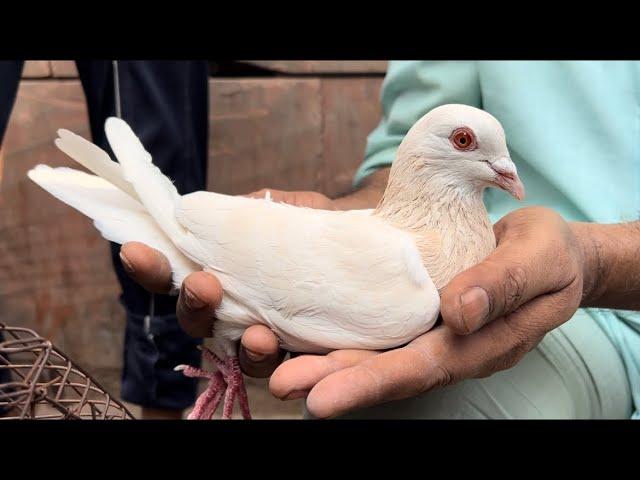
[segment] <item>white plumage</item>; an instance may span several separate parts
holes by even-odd
[[[189,273],[203,269],[217,275],[224,289],[223,300],[218,310],[214,336],[236,341],[247,326],[259,323],[267,325],[278,335],[284,348],[294,351],[319,353],[341,348],[379,349],[399,346],[429,329],[438,317],[439,297],[410,236],[373,215],[360,212],[337,212],[296,207],[274,201],[201,192],[180,196],[172,183],[151,162],[151,157],[125,122],[111,117],[104,126],[109,142],[121,165],[113,162],[105,152],[77,135],[61,130],[55,145],[91,170],[103,175],[105,179],[65,167],[55,168],[39,165],[28,173],[31,179],[55,196],[93,219],[96,227],[106,239],[122,244],[131,241],[143,242],[162,252],[170,261],[176,288]]]
[[[456,265],[455,253],[446,260],[435,250],[446,249],[451,239],[467,246],[464,261],[478,262],[494,244],[482,202],[477,218],[463,220],[483,226],[472,230],[487,238],[474,247],[464,240],[464,227],[449,230],[441,214],[437,216],[441,228],[426,221],[430,205],[424,205],[440,186],[445,197],[452,178],[438,176],[443,164],[428,160],[447,149],[442,137],[460,126],[469,127],[477,138],[477,146],[472,153],[451,147],[448,153],[452,173],[462,167],[456,156],[472,163],[485,162],[486,180],[473,182],[480,194],[485,185],[498,184],[491,166],[498,159],[509,159],[501,128],[492,116],[467,106],[447,106],[449,111],[426,115],[407,135],[393,169],[386,194],[377,210],[353,211],[328,211],[296,207],[271,201],[270,197],[258,199],[201,192],[180,196],[171,181],[162,174],[129,126],[121,119],[109,118],[105,125],[106,136],[120,164],[113,162],[105,151],[69,131],[60,130],[56,146],[97,175],[40,165],[28,172],[29,178],[59,199],[89,216],[106,239],[119,243],[140,241],[164,253],[172,266],[174,286],[178,287],[189,273],[203,269],[217,275],[225,291],[214,328],[215,353],[221,356],[235,356],[235,343],[250,324],[266,324],[277,334],[285,350],[320,353],[343,348],[384,349],[400,346],[430,329],[438,318],[440,278],[435,284],[429,273],[429,262],[435,271],[449,271],[437,262]],[[452,196],[451,203],[468,201],[477,207],[476,195],[469,193],[467,200]],[[480,142],[485,135],[494,135],[490,142]],[[412,218],[424,219],[420,227]],[[409,152],[401,159],[403,148]]]

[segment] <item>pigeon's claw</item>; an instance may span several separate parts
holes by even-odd
[[[219,372],[215,371],[208,371],[198,368],[187,365],[181,364],[174,367],[174,371],[182,371],[184,376],[192,378],[206,378],[211,379]]]
[[[187,418],[190,420],[206,420],[211,419],[217,408],[227,389],[227,385],[220,371],[214,372],[209,372],[200,370],[198,377],[210,378],[209,383],[205,391],[199,397],[196,402],[192,411]],[[194,373],[189,369],[198,370],[191,367],[184,370],[186,376],[191,376],[187,371]]]
[[[243,419],[251,419],[245,385],[238,358],[229,356],[222,360],[206,347],[200,347],[205,359],[217,367],[217,371],[209,371],[185,365],[178,365],[174,370],[182,371],[185,376],[193,378],[206,378],[210,380],[206,390],[198,398],[188,419],[211,419],[224,396],[222,419],[231,419],[234,401],[237,396]]]

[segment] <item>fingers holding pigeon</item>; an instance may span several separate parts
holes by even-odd
[[[367,359],[375,356],[378,352],[374,351],[360,350],[339,350],[333,351],[326,355],[302,355],[284,362],[275,371],[271,377],[269,387],[271,393],[282,400],[290,400],[306,396],[313,387],[324,378],[340,370],[354,366]]]
[[[128,242],[122,246],[119,254],[124,268],[128,275],[147,290],[152,293],[168,293],[171,288],[171,267],[167,258],[160,252],[140,242]]]
[[[352,366],[337,371],[326,376],[310,389],[306,403],[309,414],[319,418],[330,418],[342,415],[350,411],[390,401],[414,396],[428,389],[431,384],[441,382],[442,374],[429,350],[420,350],[416,348],[405,347],[372,356]],[[434,331],[425,335],[432,335]]]
[[[239,356],[240,365],[244,373],[250,376],[258,378],[264,378],[270,376],[282,361],[286,353],[285,351],[280,349],[277,336],[267,327],[263,325],[254,325],[247,328],[243,334],[240,347]]]
[[[189,274],[183,282],[181,287],[176,310],[179,323],[183,330],[191,336],[200,338],[213,336],[213,323],[215,319],[215,309],[221,304],[223,292],[222,287],[218,279],[213,275],[203,271]]]
[[[215,316],[214,312],[222,300],[222,286],[216,277],[206,272],[195,272],[186,277],[181,287],[177,307],[177,314],[180,325],[189,335],[196,337],[210,337]],[[168,293],[172,287],[171,276],[171,269],[168,259],[160,252],[140,242],[128,242],[121,247],[120,256],[124,267],[129,276],[150,292],[164,294]]]

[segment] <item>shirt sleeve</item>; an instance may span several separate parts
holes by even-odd
[[[437,106],[452,103],[465,104],[481,108],[480,86],[475,62],[427,61],[391,61],[381,89],[382,120],[368,137],[365,152],[365,159],[357,171],[353,182],[356,187],[369,175],[381,167],[391,166],[397,149],[405,135],[414,123],[426,113]]]

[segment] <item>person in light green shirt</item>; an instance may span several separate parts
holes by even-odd
[[[612,223],[638,221],[640,212],[640,62],[544,62],[540,61],[450,62],[407,61],[390,63],[382,90],[383,120],[368,138],[365,159],[354,178],[356,186],[377,169],[391,165],[397,148],[406,132],[424,113],[441,104],[462,103],[482,108],[496,117],[504,128],[510,152],[527,191],[525,205],[543,205],[560,213],[566,221]],[[585,411],[545,411],[545,415],[589,417],[598,413],[594,403],[610,403],[600,406],[602,416],[624,416],[632,393],[636,419],[640,403],[640,313],[618,310],[580,309],[570,321],[552,332],[521,366],[482,381],[477,389],[466,384],[456,389],[475,398],[462,400],[462,409],[472,416],[480,415],[469,402],[485,395],[508,390],[510,396],[489,403],[498,410],[514,402],[537,399],[549,409],[567,407],[557,398],[566,390],[585,401],[576,403]],[[486,189],[485,204],[493,222],[524,205],[498,189]],[[563,386],[551,390],[530,377],[545,371],[534,367],[535,362],[546,363]],[[494,385],[501,382],[513,384],[513,390]],[[581,382],[574,379],[581,376],[594,377]],[[497,416],[510,416],[508,411],[496,412]],[[540,412],[531,411],[524,416],[538,416]],[[548,355],[560,357],[549,361]]]
[[[497,248],[486,260],[455,277],[443,290],[441,301],[442,324],[401,348],[383,352],[351,350],[336,351],[324,356],[303,355],[283,362],[274,335],[265,327],[253,326],[244,333],[240,355],[243,370],[251,376],[271,376],[270,391],[282,400],[306,397],[307,417],[382,418],[640,418],[640,221],[640,62],[444,62],[406,61],[390,63],[381,93],[383,119],[368,138],[365,159],[355,176],[353,193],[333,200],[314,192],[271,192],[274,199],[317,208],[347,209],[375,207],[381,196],[398,146],[414,121],[441,104],[460,103],[479,107],[493,114],[503,125],[511,155],[527,191],[526,201],[520,204],[499,190],[487,190],[485,202],[496,231]],[[218,304],[223,291],[214,277],[199,271],[185,280],[177,312],[182,327],[198,336],[211,331],[211,310]],[[132,266],[131,276],[154,291],[170,288],[169,268],[159,253],[141,245],[126,244],[121,251]]]

